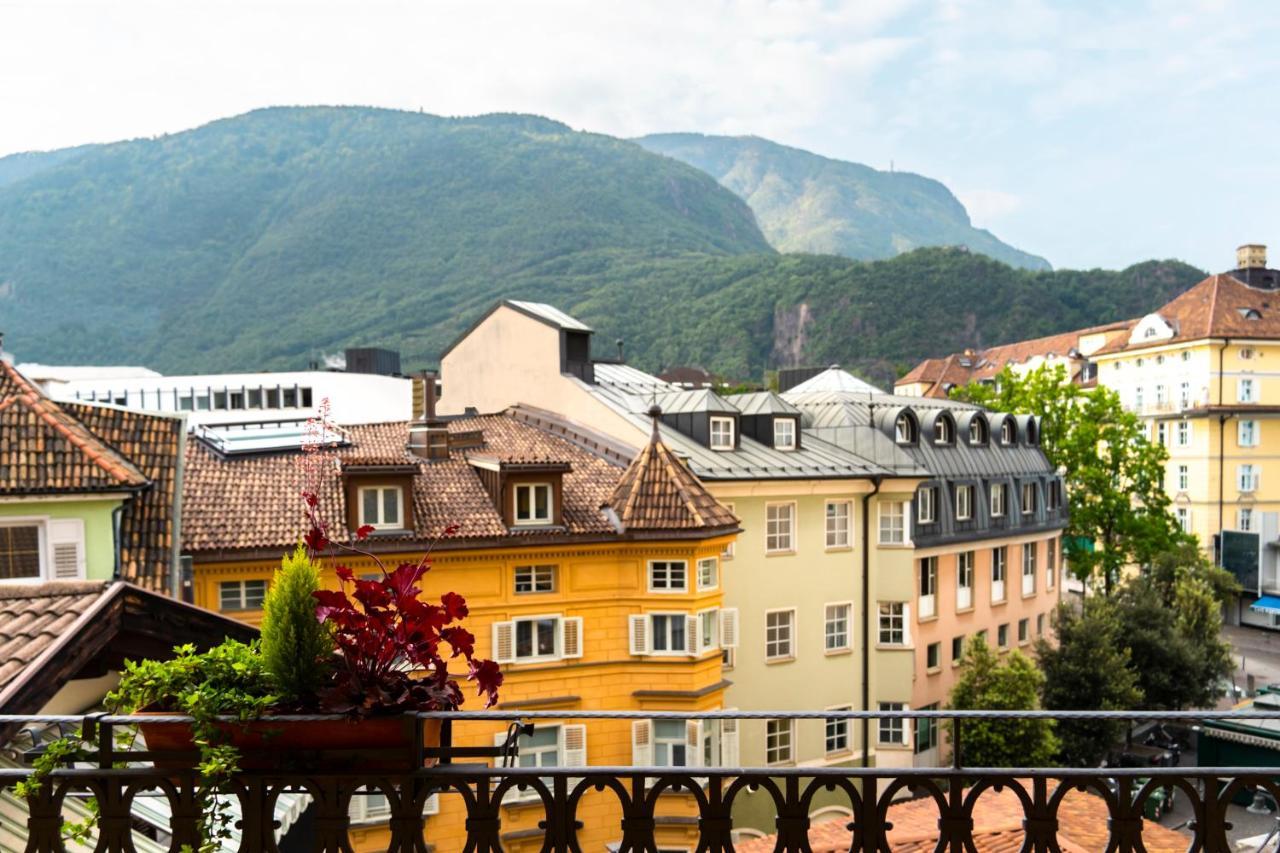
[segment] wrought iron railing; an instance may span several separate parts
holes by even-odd
[[[386,799],[385,850],[436,851],[434,835],[452,832],[460,839],[457,849],[484,853],[532,843],[532,849],[583,852],[587,832],[612,836],[611,850],[659,852],[662,826],[684,826],[696,851],[733,851],[744,843],[812,853],[815,803],[837,801],[844,816],[834,830],[841,850],[878,851],[894,849],[895,810],[905,798],[918,798],[931,807],[930,837],[911,839],[912,849],[971,851],[982,849],[978,804],[993,792],[1010,792],[1016,798],[1019,840],[1023,851],[1059,851],[1065,799],[1079,791],[1095,797],[1106,819],[1089,828],[1106,851],[1143,851],[1153,846],[1144,834],[1150,800],[1173,793],[1185,799],[1180,831],[1189,850],[1229,851],[1232,801],[1240,792],[1263,792],[1280,802],[1280,765],[1240,767],[1149,766],[1090,768],[962,766],[966,726],[1041,719],[1193,725],[1216,720],[1236,729],[1280,720],[1280,712],[851,712],[617,712],[547,711],[539,712],[460,712],[417,716],[445,721],[439,746],[417,739],[408,771],[325,770],[321,758],[308,770],[242,770],[223,790],[237,801],[242,851],[277,850],[272,811],[282,792],[303,791],[312,799],[314,827],[308,850],[352,851],[350,807],[353,798],[377,792]],[[494,746],[456,746],[454,737],[466,725],[608,720],[668,720],[690,721],[815,720],[950,722],[952,763],[942,767],[874,767],[856,759],[844,766],[618,766],[510,767],[518,725],[507,740]],[[61,851],[63,815],[68,801],[91,794],[99,810],[97,851],[135,851],[133,801],[147,791],[166,800],[171,825],[161,843],[174,851],[199,846],[198,776],[190,754],[123,750],[116,740],[121,728],[141,722],[180,725],[185,718],[94,716],[0,717],[0,726],[83,726],[94,748],[92,760],[55,770],[26,805],[25,827],[0,827],[25,838],[28,852]],[[765,797],[772,817],[769,838],[746,842],[734,809],[745,796]],[[32,775],[30,767],[0,768],[0,794]],[[662,804],[676,798],[686,806],[687,817],[664,822]],[[431,797],[450,798],[453,814],[426,815]],[[588,819],[582,806],[589,796],[608,801]],[[272,720],[281,726],[318,717],[279,717]],[[520,791],[517,819],[510,794]],[[0,824],[14,811],[0,809]],[[507,831],[516,822],[527,829]]]

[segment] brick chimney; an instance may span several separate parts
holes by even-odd
[[[408,448],[414,455],[430,460],[449,459],[449,435],[446,423],[439,419],[436,412],[437,393],[436,388],[437,376],[432,372],[423,372],[419,381],[423,382],[423,392],[424,410],[422,416],[410,424]]]

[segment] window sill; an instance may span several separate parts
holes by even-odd
[[[824,650],[824,655],[828,657],[834,657],[852,654],[852,647],[841,647],[843,648],[830,649]]]
[[[876,651],[910,651],[914,650],[914,645],[906,644],[889,644],[877,643],[875,647]]]
[[[798,552],[794,549],[784,549],[780,550],[766,550],[765,555],[767,557],[780,557],[793,556]]]
[[[940,666],[926,668],[926,675],[935,675],[940,674],[942,670]]]
[[[957,615],[970,614],[974,612],[975,608],[973,605],[971,605],[965,608],[957,608],[955,612]]]
[[[797,658],[793,655],[780,657],[768,658],[765,661],[766,665],[772,665],[785,664],[794,662]]]
[[[908,744],[903,744],[899,742],[895,742],[891,743],[878,743],[876,748],[897,752],[909,752],[913,750],[913,746]]]
[[[877,547],[884,549],[897,550],[905,550],[914,549],[914,543],[902,542],[904,543],[877,543]]]
[[[844,545],[842,546],[826,546],[823,550],[827,553],[851,552],[855,549],[850,545]]]
[[[1024,592],[1021,596],[1023,600],[1035,598],[1037,594],[1036,590],[1028,593]]]
[[[1003,606],[1008,604],[1008,598],[1002,598],[1004,599],[992,600],[991,605],[992,607]]]
[[[918,624],[924,624],[934,622],[940,618],[938,613],[936,612],[926,616],[922,615],[918,616],[917,621]]]

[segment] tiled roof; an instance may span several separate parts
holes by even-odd
[[[129,490],[147,484],[147,478],[135,464],[31,384],[10,364],[0,359],[0,460],[0,494],[39,494]]]
[[[563,516],[566,532],[535,529],[509,531],[464,449],[452,448],[449,459],[427,462],[407,452],[408,422],[350,426],[350,444],[332,451],[341,465],[349,459],[414,466],[414,531],[403,536],[379,535],[378,541],[425,543],[442,535],[447,527],[458,525],[454,540],[488,540],[515,535],[530,539],[560,535],[608,535],[616,531],[600,510],[610,497],[623,470],[586,449],[505,414],[461,418],[448,423],[450,433],[482,432],[485,442],[474,454],[542,464],[551,461],[569,464],[563,476]],[[187,553],[287,548],[305,533],[301,497],[303,453],[283,452],[223,458],[200,441],[189,442],[184,486],[183,551]],[[321,470],[318,490],[323,517],[336,532],[346,528],[346,505],[338,465],[328,464]]]
[[[1008,787],[1000,791],[988,789],[980,795],[973,809],[973,832],[976,851],[980,853],[1013,853],[1022,850],[1025,837],[1022,822],[1025,817],[1022,804],[1015,791]],[[1058,843],[1063,853],[1079,853],[1107,849],[1109,814],[1105,800],[1092,793],[1074,790],[1065,795],[1058,811]],[[889,844],[895,852],[925,853],[936,849],[939,836],[937,803],[931,798],[925,797],[891,805],[886,818],[894,826],[888,833]],[[812,853],[842,853],[849,850],[852,838],[847,818],[822,821],[811,826],[808,835]],[[1191,841],[1189,837],[1150,821],[1143,821],[1142,841],[1148,853],[1184,853]],[[735,843],[736,853],[772,853],[777,840],[776,834]]]
[[[101,581],[53,582],[35,585],[0,586],[0,685],[12,684],[19,674],[80,619],[99,599],[109,584]]]
[[[623,474],[608,503],[626,532],[682,531],[735,528],[739,520],[714,498],[692,472],[660,439],[655,416],[654,430],[650,442],[641,451]]]

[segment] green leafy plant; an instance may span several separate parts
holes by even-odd
[[[331,629],[317,619],[314,593],[322,588],[319,569],[310,558],[305,547],[300,544],[292,555],[287,555],[266,596],[261,631],[262,663],[284,700],[304,706],[313,703],[332,667],[332,657],[335,647]]]

